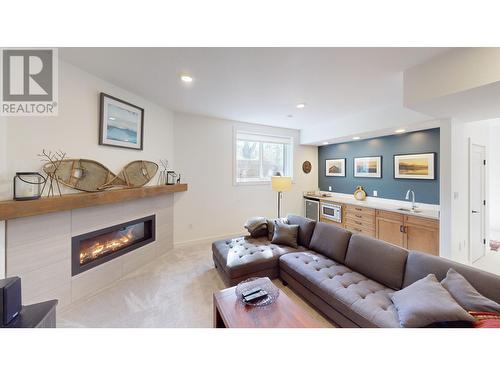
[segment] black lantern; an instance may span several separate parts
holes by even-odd
[[[13,180],[14,194],[14,200],[30,200],[39,199],[41,196],[41,185],[44,184],[46,179],[40,174],[36,172],[17,172]]]
[[[175,184],[177,175],[176,174],[174,171],[167,171],[166,173],[167,177],[166,182],[167,185],[173,185]]]

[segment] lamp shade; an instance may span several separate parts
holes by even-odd
[[[290,191],[292,186],[292,181],[291,177],[281,176],[273,176],[271,177],[272,187],[273,191],[282,192]]]

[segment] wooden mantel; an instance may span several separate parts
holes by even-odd
[[[152,197],[164,194],[187,191],[189,185],[185,184],[176,184],[174,185],[165,185],[149,186],[138,188],[112,190],[90,193],[80,193],[51,197],[45,197],[37,200],[23,201],[16,201],[12,200],[6,201],[0,201],[0,221],[23,217],[39,215],[56,212],[101,205],[117,203],[141,198]]]

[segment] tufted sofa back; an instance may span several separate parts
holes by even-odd
[[[329,224],[321,222],[317,222],[311,239],[309,248],[330,258],[340,263],[344,263],[348,245],[351,236],[351,232],[339,227]]]
[[[407,261],[403,287],[407,286],[429,274],[434,274],[439,281],[445,278],[448,270],[452,268],[466,278],[474,287],[477,291],[488,298],[500,303],[500,276],[489,273],[470,266],[465,265],[440,257],[435,256],[416,251],[410,251]]]
[[[289,214],[287,217],[288,223],[294,225],[298,225],[299,227],[298,232],[298,236],[297,240],[298,244],[305,247],[309,247],[312,236],[316,225],[316,221],[297,215]]]
[[[402,287],[404,277],[408,251],[404,249],[376,239],[361,235],[353,234],[349,243],[345,260],[345,264],[352,269],[390,288],[398,290]]]

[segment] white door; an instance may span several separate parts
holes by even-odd
[[[485,146],[470,143],[469,152],[469,261],[473,263],[485,255],[485,196]]]

